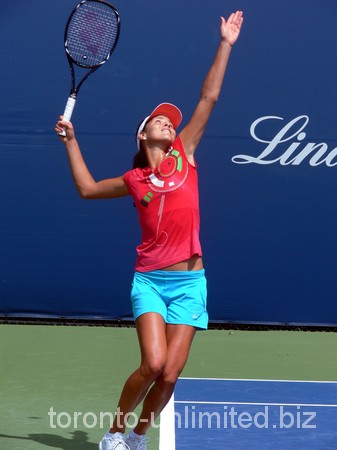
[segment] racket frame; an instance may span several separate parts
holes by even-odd
[[[120,33],[120,15],[114,6],[103,0],[82,0],[71,12],[67,21],[64,33],[64,46],[71,75],[71,86],[69,95],[63,116],[64,121],[70,122],[73,110],[75,106],[77,96],[80,89],[83,84],[88,78],[93,73],[100,67],[109,60],[110,57],[117,45]],[[108,7],[113,10],[117,20],[117,30],[114,43],[107,55],[102,61],[95,65],[90,65],[76,61],[72,57],[68,47],[68,29],[74,15],[83,4],[90,3],[97,3],[104,4]],[[86,69],[90,69],[82,78],[77,85],[75,85],[76,81],[74,65]],[[66,133],[64,129],[60,134],[65,137]]]

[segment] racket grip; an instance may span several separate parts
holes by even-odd
[[[69,96],[71,97],[68,97],[67,103],[64,111],[63,118],[64,121],[70,122],[71,118],[75,105],[76,101],[76,97],[75,97]],[[66,131],[64,128],[63,131],[58,134],[61,136],[66,136]]]

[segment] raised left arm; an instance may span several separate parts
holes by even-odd
[[[243,14],[241,10],[231,14],[227,20],[221,17],[220,33],[221,39],[214,61],[207,74],[202,87],[199,101],[189,122],[180,133],[180,137],[184,146],[187,157],[193,164],[193,156],[196,148],[203,134],[214,106],[219,97],[231,50],[239,36],[243,20]]]

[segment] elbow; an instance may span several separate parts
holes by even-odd
[[[79,192],[81,199],[87,200],[91,198],[89,194],[85,192],[79,191]]]
[[[219,98],[220,94],[220,92],[214,92],[210,93],[202,92],[201,95],[201,101],[203,101],[212,106],[213,107],[217,102]]]
[[[78,190],[80,197],[85,200],[90,199],[90,195],[86,192],[81,190]]]
[[[88,200],[94,199],[98,198],[95,194],[91,192],[81,191],[80,190],[80,195],[81,199]]]
[[[77,189],[81,198],[82,199],[86,200],[90,199],[95,198],[94,192],[92,188],[83,186],[76,185]]]

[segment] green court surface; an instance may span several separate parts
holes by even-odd
[[[97,450],[97,444],[109,425],[109,414],[114,411],[124,380],[140,361],[135,328],[49,326],[41,325],[0,325],[0,450],[44,450],[48,449],[75,450]],[[188,363],[182,375],[188,377],[231,378],[240,379],[337,380],[337,334],[325,332],[281,331],[219,331],[211,330],[197,333]],[[158,428],[150,432],[151,442],[147,450],[158,450]]]

